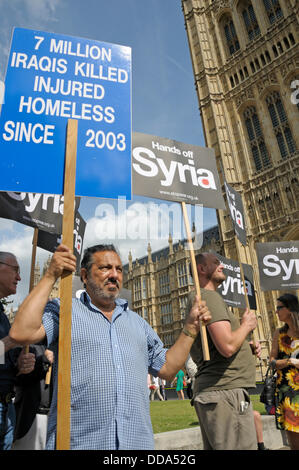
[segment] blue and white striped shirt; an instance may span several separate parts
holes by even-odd
[[[154,449],[154,442],[149,410],[149,400],[147,382],[148,372],[156,376],[166,360],[166,350],[158,336],[146,321],[128,308],[127,300],[116,299],[116,305],[111,322],[91,302],[87,292],[82,292],[80,299],[73,299],[72,310],[71,380],[71,450],[90,449],[121,449],[125,450]],[[43,323],[47,337],[48,345],[58,344],[59,314],[59,299],[55,299],[47,304],[43,318]],[[47,449],[55,449],[57,404],[57,350],[56,350],[54,368],[54,394],[49,415]]]

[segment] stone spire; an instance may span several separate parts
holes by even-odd
[[[148,243],[148,249],[147,247],[148,257],[148,264],[152,263],[152,252],[150,243]]]
[[[169,234],[169,240],[168,238],[169,248],[169,255],[172,255],[173,253],[173,240],[171,234]]]
[[[132,269],[132,254],[130,250],[128,257],[129,263],[129,271],[133,270]]]

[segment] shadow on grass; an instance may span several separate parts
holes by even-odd
[[[192,422],[191,421],[190,426],[199,426],[199,422],[197,421],[196,422]]]

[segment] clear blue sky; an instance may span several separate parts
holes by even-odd
[[[195,145],[205,146],[203,135],[186,32],[180,0],[5,0],[1,0],[0,33],[0,79],[4,78],[6,64],[13,27],[21,27],[64,34],[128,46],[132,47],[132,130],[169,138]],[[15,301],[20,301],[28,291],[31,247],[33,230],[28,227],[0,218],[0,250],[7,250],[15,252],[20,262],[22,278]],[[87,224],[85,244],[95,243],[100,232],[107,229],[108,219],[101,217],[102,204],[112,202],[91,198],[82,198],[80,211]],[[114,240],[120,251],[125,264],[130,249],[136,258],[145,255],[148,241],[156,249],[167,244],[166,240]],[[115,218],[126,216],[128,221],[136,221],[136,217],[142,218],[146,212],[150,201],[144,198],[134,197],[132,201],[127,203],[127,214],[119,214],[114,202]],[[204,209],[204,228],[217,224],[215,210]],[[38,258],[41,264],[48,257],[48,253],[38,248]],[[164,201],[153,201],[158,205]]]

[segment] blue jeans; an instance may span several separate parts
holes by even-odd
[[[15,409],[13,403],[5,404],[0,402],[0,450],[10,450],[13,442],[14,429],[15,425],[16,418],[15,413]]]

